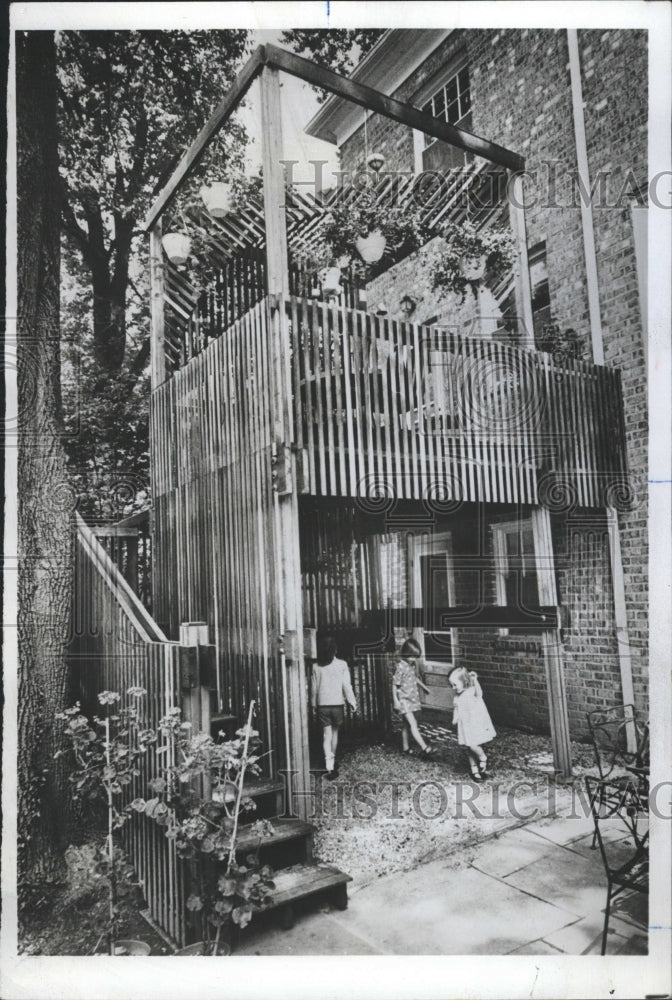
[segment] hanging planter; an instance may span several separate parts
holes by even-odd
[[[215,182],[211,184],[202,186],[199,193],[207,211],[213,218],[220,218],[225,216],[231,211],[232,205],[232,195],[230,185],[226,182]]]
[[[364,262],[368,264],[377,263],[382,257],[385,251],[386,245],[386,239],[380,229],[374,229],[365,236],[360,236],[355,239],[355,247],[358,253]]]
[[[182,265],[186,263],[190,255],[191,249],[191,239],[187,234],[178,232],[172,232],[163,236],[162,241],[163,248],[169,260],[175,265]]]
[[[486,267],[487,259],[484,253],[478,256],[472,256],[466,255],[462,256],[460,263],[460,269],[464,277],[469,281],[476,281],[483,277]]]
[[[429,254],[433,289],[455,294],[463,301],[468,290],[476,292],[477,283],[481,282],[487,272],[488,280],[500,280],[512,266],[517,256],[513,234],[507,229],[495,227],[477,229],[469,219],[458,222],[451,221],[444,225],[441,231],[442,241],[433,247]]]

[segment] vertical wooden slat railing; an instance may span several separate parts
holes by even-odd
[[[291,328],[294,387],[295,440],[306,453],[306,492],[316,496],[367,497],[386,491],[401,499],[451,498],[477,502],[539,504],[540,489],[569,491],[579,506],[603,507],[610,488],[623,483],[626,472],[619,374],[608,369],[571,359],[556,363],[549,356],[512,345],[390,319],[338,305],[293,297],[286,305]]]
[[[243,719],[251,699],[259,706],[258,722],[267,753],[263,762],[271,775],[283,764],[284,752],[281,651],[279,647],[278,591],[274,553],[274,485],[283,490],[283,460],[273,434],[270,400],[272,396],[271,349],[267,299],[257,303],[153,392],[150,411],[152,482],[155,528],[153,558],[156,619],[167,622],[171,637],[176,637],[180,622],[205,620],[212,626],[217,658],[217,709]],[[244,295],[236,293],[236,302],[245,302]]]
[[[169,709],[179,706],[179,643],[168,641],[92,531],[78,515],[76,538],[72,639],[69,654],[84,710],[92,714],[98,710],[97,695],[104,690],[118,691],[124,698],[129,687],[143,687],[147,692],[141,704],[149,727],[154,728]],[[133,811],[124,829],[125,842],[133,865],[141,881],[151,916],[176,943],[185,944],[185,871],[176,855],[174,842],[165,837],[163,830],[142,814]],[[159,773],[155,747],[151,747],[141,761],[141,773],[127,790],[128,800],[147,795],[147,781]]]

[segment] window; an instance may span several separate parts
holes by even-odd
[[[551,321],[551,309],[547,267],[546,244],[543,240],[528,251],[528,259],[532,300],[532,309],[535,343],[538,348],[545,349],[541,346],[545,343],[546,329]]]
[[[497,604],[519,608],[535,608],[539,606],[538,584],[535,559],[534,540],[531,519],[494,525],[493,531]],[[525,629],[502,629],[500,634],[523,634]]]
[[[418,101],[421,110],[444,122],[472,131],[471,100],[469,70],[462,57],[438,86],[435,82],[429,93],[421,94]],[[473,155],[425,134],[420,136],[416,149],[416,171],[423,171],[452,169],[463,166],[471,160]]]

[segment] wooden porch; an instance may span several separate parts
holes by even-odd
[[[311,651],[305,607],[306,566],[302,550],[304,499],[324,499],[380,511],[403,501],[422,506],[511,505],[531,516],[539,590],[539,617],[556,764],[563,774],[571,770],[551,527],[552,514],[573,507],[605,507],[626,476],[619,374],[613,370],[572,360],[559,361],[531,350],[532,317],[525,225],[518,172],[525,166],[520,156],[271,46],[257,51],[161,192],[146,221],[152,260],[152,385],[151,424],[154,525],[153,545],[156,617],[175,635],[181,621],[206,621],[212,628],[217,659],[216,708],[240,717],[251,697],[263,707],[262,732],[272,752],[268,767],[290,769],[299,798],[308,791],[306,659]],[[513,277],[519,328],[486,340],[453,330],[387,318],[362,309],[358,288],[352,283],[338,304],[318,299],[296,265],[297,251],[319,226],[324,205],[301,198],[284,182],[280,75],[283,71],[481,157],[504,173],[514,196],[506,206],[520,255]],[[206,265],[219,270],[207,289],[199,292],[163,259],[161,216],[200,161],[208,144],[258,77],[264,201],[224,220],[193,218],[215,248]],[[479,184],[480,168],[449,182],[431,212],[459,215],[459,184]],[[479,626],[494,627],[521,610],[491,606],[476,608]],[[412,625],[400,619],[399,628],[425,627],[427,610],[411,605]],[[473,609],[440,607],[467,628]],[[376,665],[361,675],[376,678]],[[381,604],[370,612],[388,614]]]

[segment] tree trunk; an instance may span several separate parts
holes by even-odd
[[[110,278],[111,259],[107,259],[100,266],[91,268],[93,296],[93,349],[96,362],[104,373],[110,376],[118,375],[123,364],[126,344],[126,279],[122,283]]]
[[[18,433],[18,543],[19,565],[18,594],[18,871],[20,903],[27,901],[31,887],[60,879],[64,869],[63,850],[66,845],[69,793],[63,765],[53,757],[60,744],[54,714],[64,708],[69,693],[66,651],[70,627],[74,493],[67,480],[62,439],[59,336],[60,208],[58,173],[55,52],[53,32],[17,32],[17,247],[18,307],[17,343]]]

